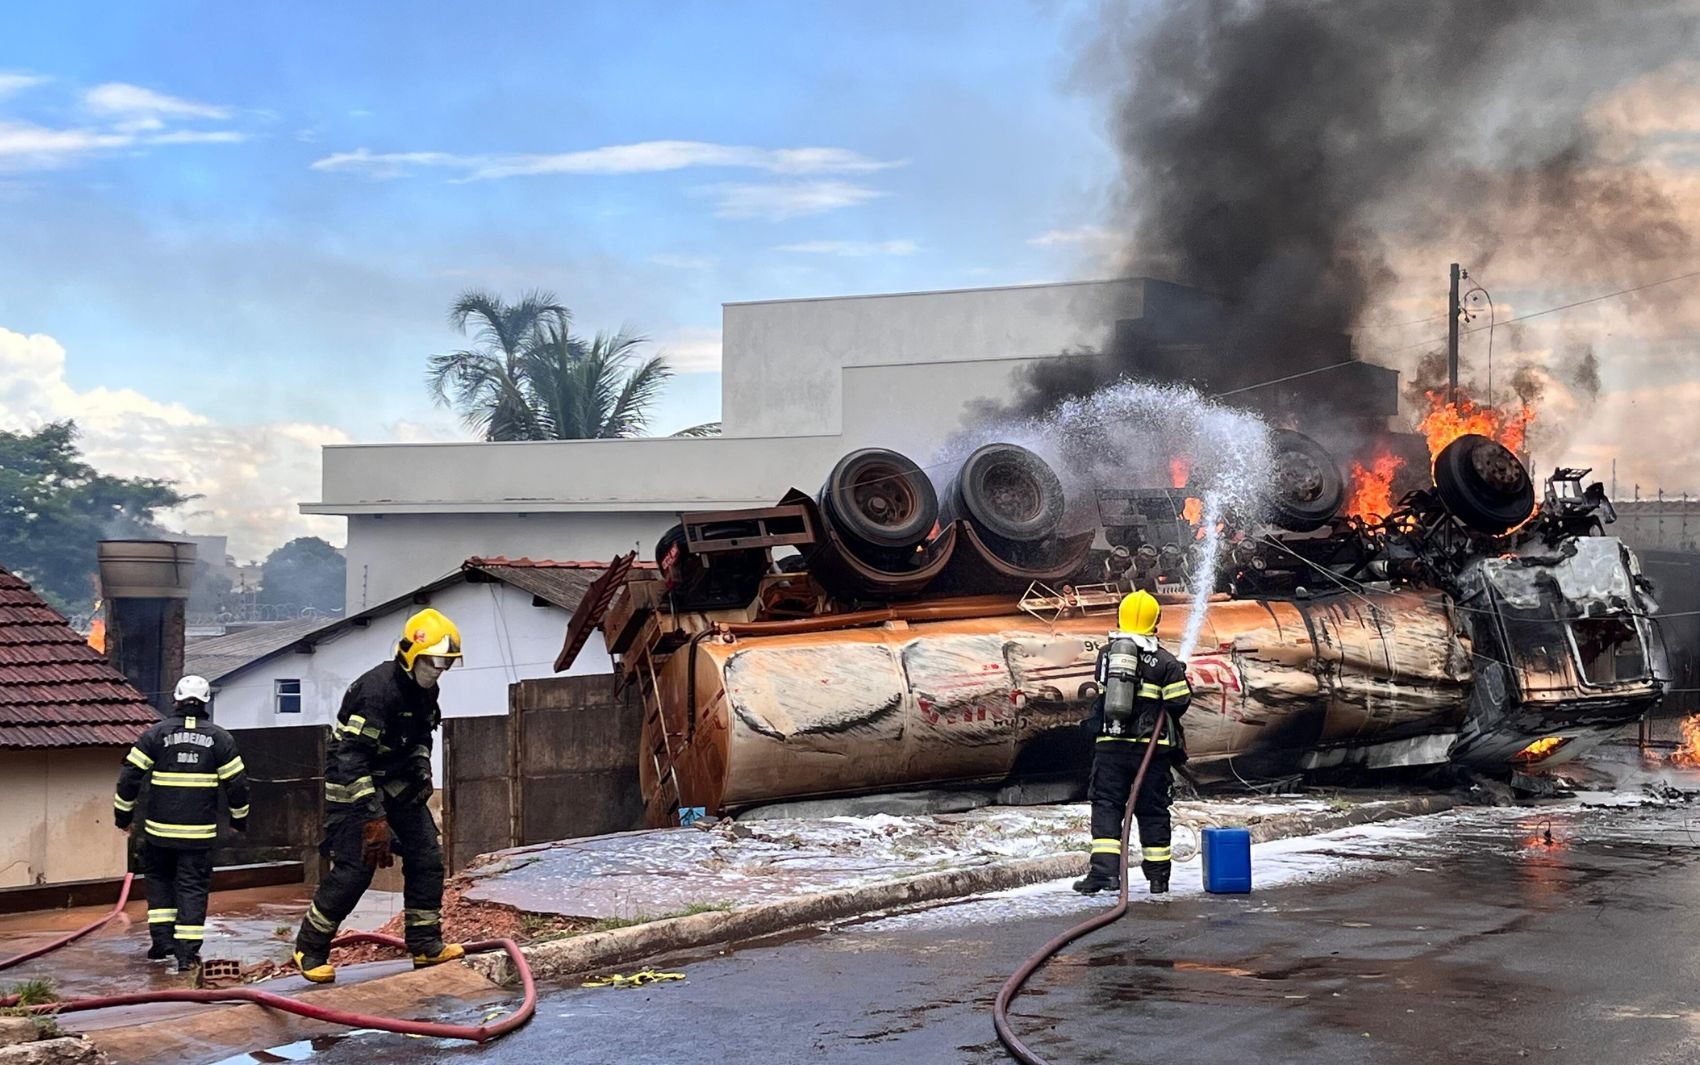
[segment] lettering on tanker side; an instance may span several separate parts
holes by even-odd
[[[913,640],[903,645],[901,653],[902,668],[917,709],[916,725],[949,733],[954,743],[1002,742],[1008,735],[1023,687],[1017,684],[1005,659],[1005,639],[993,634]]]
[[[1187,662],[1187,676],[1193,690],[1193,707],[1210,705],[1210,695],[1216,695],[1220,715],[1243,721],[1245,688],[1239,667],[1229,655],[1199,655]]]

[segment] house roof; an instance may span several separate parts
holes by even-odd
[[[161,718],[149,702],[98,652],[20,578],[0,566],[0,748],[25,749],[127,745]]]
[[[215,680],[250,662],[288,647],[304,637],[325,627],[327,620],[321,617],[283,622],[259,624],[244,630],[222,636],[193,641],[186,647],[184,672]]]
[[[591,584],[607,570],[608,562],[598,562],[534,560],[529,558],[475,557],[463,563],[462,572],[506,583],[560,608],[570,611],[575,610]]]
[[[215,662],[219,672],[201,674],[215,682],[260,662],[289,651],[311,651],[315,645],[338,636],[351,629],[368,627],[374,619],[426,604],[432,594],[462,583],[503,583],[530,594],[559,609],[573,612],[592,582],[606,570],[607,562],[538,560],[475,556],[462,564],[461,568],[413,591],[285,640],[281,633],[278,640],[256,648],[253,655],[242,662]],[[212,640],[191,646],[187,657],[194,659]]]

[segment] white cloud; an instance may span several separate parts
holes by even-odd
[[[236,143],[247,139],[247,134],[239,131],[171,128],[176,120],[227,116],[229,109],[182,100],[133,86],[114,83],[97,87],[83,96],[89,110],[108,118],[107,122],[58,128],[0,116],[0,171],[55,168],[70,165],[85,157],[123,150],[175,145]],[[5,97],[8,86],[37,83],[46,80],[24,75],[0,74],[0,98]]]
[[[811,241],[778,246],[775,250],[794,253],[832,255],[850,257],[860,257],[876,255],[902,256],[911,254],[918,250],[918,244],[914,240],[899,239],[879,242],[839,241]]]
[[[327,172],[346,171],[375,179],[398,178],[413,169],[432,167],[458,167],[465,158],[438,152],[373,153],[363,147],[352,152],[336,153],[319,159],[310,164],[310,169]]]
[[[320,490],[319,445],[350,442],[346,434],[334,427],[300,422],[278,422],[225,427],[177,403],[162,402],[130,389],[76,389],[66,381],[66,350],[50,336],[20,334],[0,327],[0,424],[28,429],[54,420],[75,419],[81,433],[80,446],[93,466],[113,475],[159,477],[175,480],[183,492],[204,496],[185,506],[196,532],[226,533],[237,557],[260,557],[289,538],[308,534],[341,539],[342,523],[337,519],[299,515],[297,503],[318,497]]]
[[[53,129],[28,123],[0,121],[0,169],[15,166],[49,166],[79,154],[122,147],[135,143],[133,135],[82,129]]]
[[[102,115],[129,116],[138,115],[189,118],[224,119],[231,116],[231,108],[203,103],[172,96],[139,86],[125,83],[106,83],[88,90],[84,96],[84,103],[91,112]]]
[[[46,83],[49,79],[45,77],[36,75],[18,72],[0,72],[0,98]]]
[[[819,181],[763,184],[724,183],[696,188],[691,194],[715,200],[717,215],[724,218],[741,219],[758,217],[776,221],[856,206],[888,194],[868,187],[840,181]]]
[[[535,154],[529,153],[467,154],[427,151],[376,153],[366,148],[329,155],[310,164],[313,170],[357,173],[376,178],[392,178],[423,169],[445,169],[459,171],[456,181],[473,181],[548,174],[611,175],[664,172],[703,167],[753,169],[788,175],[873,172],[903,165],[903,161],[876,161],[849,149],[826,147],[767,149],[692,141],[667,140],[608,146],[572,152]]]
[[[685,328],[658,344],[659,351],[666,356],[669,366],[678,374],[720,372],[722,365],[722,336],[719,328]]]
[[[169,132],[146,138],[142,143],[161,145],[184,144],[213,144],[238,143],[248,139],[248,135],[242,132],[225,130],[203,131],[180,130]]]
[[[1071,229],[1054,229],[1027,240],[1028,245],[1045,247],[1077,245],[1098,248],[1104,248],[1121,243],[1125,238],[1109,230],[1098,227],[1085,226]]]

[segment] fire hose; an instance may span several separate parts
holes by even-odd
[[[1025,1065],[1050,1065],[1013,1032],[1008,1019],[1008,1009],[1027,981],[1047,962],[1069,944],[1118,920],[1127,913],[1129,902],[1129,868],[1128,853],[1137,797],[1166,721],[1166,713],[1159,708],[1156,723],[1147,742],[1147,749],[1133,780],[1123,817],[1120,845],[1121,869],[1117,905],[1066,930],[1048,941],[1022,963],[1000,988],[993,1005],[994,1028],[1001,1042],[1017,1060]]]
[[[126,873],[122,883],[118,899],[113,909],[105,915],[82,928],[62,936],[44,945],[9,958],[0,959],[0,972],[27,961],[43,956],[69,944],[102,927],[121,914],[127,903],[134,877],[134,873]],[[0,998],[0,1008],[9,1004],[4,998]]]
[[[535,1012],[537,997],[535,982],[524,955],[512,939],[492,939],[463,944],[469,954],[504,949],[520,979],[525,997],[517,1011],[492,1024],[463,1025],[411,1020],[356,1013],[302,1001],[252,987],[221,989],[175,989],[86,997],[20,1007],[30,1014],[57,1014],[145,1004],[173,1002],[216,1003],[253,1003],[318,1021],[350,1027],[419,1036],[465,1040],[481,1043],[506,1035],[528,1022]],[[105,916],[87,926],[36,949],[0,961],[0,970],[48,954],[107,924],[123,911],[133,879],[132,873],[124,879],[117,905]],[[404,939],[372,932],[350,932],[336,938],[333,947],[367,943],[406,949]],[[0,1008],[18,1007],[19,995],[0,996]]]

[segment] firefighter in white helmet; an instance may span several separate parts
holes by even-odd
[[[1185,762],[1184,736],[1179,719],[1190,704],[1191,692],[1184,665],[1157,642],[1161,607],[1153,595],[1141,589],[1125,597],[1118,608],[1118,630],[1110,634],[1097,660],[1096,678],[1102,691],[1088,726],[1097,733],[1089,786],[1092,836],[1089,874],[1073,886],[1084,894],[1118,889],[1121,866],[1120,840],[1123,817],[1132,783],[1156,728],[1159,710],[1167,716],[1134,806],[1144,874],[1153,895],[1168,892],[1171,866],[1171,801],[1172,767]]]
[[[151,945],[146,957],[159,962],[175,955],[179,971],[191,972],[199,965],[212,876],[212,852],[218,837],[219,793],[226,795],[231,827],[245,831],[249,812],[249,796],[244,764],[231,734],[210,721],[211,686],[205,678],[188,674],[175,685],[173,714],[144,733],[127,752],[115,790],[115,823],[122,832],[130,829],[144,780],[149,786],[141,827],[140,854],[145,880]]]
[[[298,932],[294,958],[304,977],[315,983],[330,983],[336,976],[329,959],[331,941],[372,881],[376,868],[392,866],[394,853],[399,853],[403,866],[406,943],[416,968],[461,958],[463,947],[443,941],[440,910],[445,870],[438,830],[426,802],[433,792],[431,758],[435,730],[440,723],[437,680],[462,657],[460,634],[452,621],[435,609],[424,609],[408,618],[392,659],[361,675],[346,691],[327,753],[326,782],[326,838],[321,850],[330,863]]]

